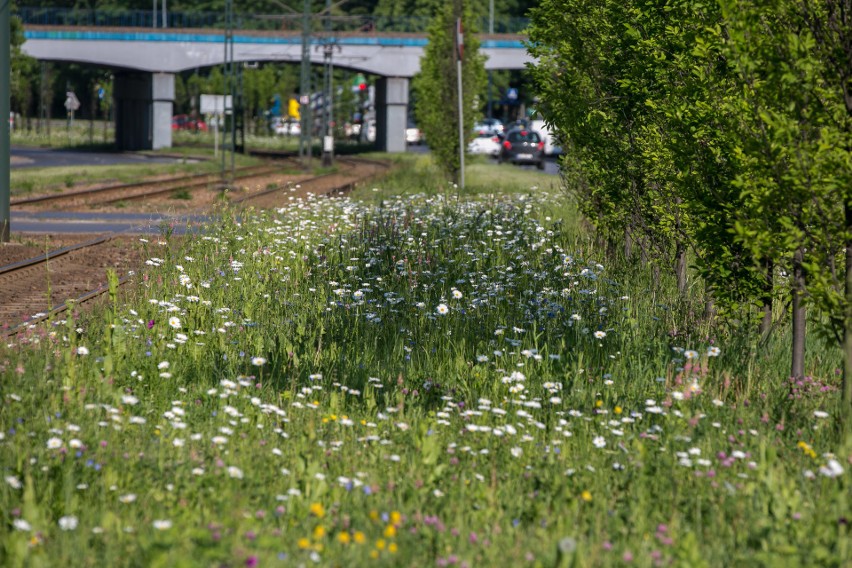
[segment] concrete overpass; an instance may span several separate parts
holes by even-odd
[[[115,68],[116,144],[121,149],[153,149],[171,146],[171,120],[174,96],[174,74],[187,70],[224,64],[224,33],[220,30],[181,30],[165,28],[92,28],[26,25],[23,52],[39,60],[84,63]],[[419,70],[424,48],[428,41],[424,34],[357,32],[337,32],[332,36],[340,49],[334,53],[334,65],[380,76],[377,86],[377,131],[379,147],[390,152],[405,151],[404,133],[408,112],[409,81]],[[234,31],[233,42],[234,60],[238,62],[301,62],[301,34],[297,31],[247,31]],[[526,50],[522,36],[514,35],[481,36],[481,51],[487,58],[486,69],[522,69],[532,60]],[[323,64],[322,47],[329,38],[316,33],[311,36],[311,63]]]

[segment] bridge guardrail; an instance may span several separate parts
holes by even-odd
[[[26,25],[86,27],[170,28],[183,29],[225,29],[224,13],[198,13],[168,12],[164,26],[162,14],[144,10],[115,10],[103,9],[95,10],[64,8],[19,7],[14,14]],[[331,16],[328,20],[331,32],[425,33],[432,18],[413,16],[358,16]],[[294,14],[284,15],[245,14],[237,17],[237,28],[243,30],[272,30],[301,31],[302,16]],[[502,34],[522,34],[529,24],[528,18],[516,18],[503,17],[494,19],[494,32]],[[312,31],[319,32],[325,30],[325,18],[312,17]],[[477,22],[479,31],[488,29],[488,18],[482,18]]]

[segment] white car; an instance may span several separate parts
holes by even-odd
[[[283,120],[276,123],[274,127],[276,134],[280,135],[284,135],[297,136],[301,134],[301,125],[299,121],[285,121]]]
[[[547,156],[551,156],[561,154],[562,152],[561,148],[555,144],[555,141],[550,130],[543,120],[535,120],[530,123],[530,128],[539,133],[544,143],[543,153]]]
[[[478,134],[495,135],[502,135],[504,131],[504,125],[500,120],[492,118],[486,118],[475,124],[474,129]]]
[[[487,155],[495,157],[500,153],[501,147],[501,141],[499,137],[485,134],[478,134],[468,145],[468,153],[475,155]]]
[[[415,124],[410,122],[407,127],[405,133],[406,140],[407,144],[416,145],[420,144],[422,141],[422,134],[419,128]]]

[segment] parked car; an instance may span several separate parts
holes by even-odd
[[[282,119],[274,124],[274,130],[277,135],[282,135],[299,136],[301,133],[301,123],[297,120],[292,120],[288,121]]]
[[[178,130],[201,131],[205,132],[209,129],[207,125],[203,120],[184,114],[172,116],[172,130]]]
[[[504,130],[504,125],[499,119],[491,118],[486,118],[475,124],[474,131],[480,134],[484,134],[494,136],[503,134]]]
[[[413,121],[409,121],[405,133],[406,140],[407,144],[418,145],[422,143],[422,134],[420,129],[416,125]]]
[[[545,156],[552,156],[561,154],[562,150],[556,143],[554,138],[549,128],[543,120],[535,120],[530,123],[530,128],[540,134],[544,143],[543,151]]]
[[[498,159],[499,162],[509,162],[517,164],[534,164],[539,170],[544,169],[543,154],[544,143],[541,136],[535,131],[519,128],[515,128],[506,133],[502,143],[502,147]]]
[[[493,157],[497,157],[501,150],[501,140],[499,136],[480,133],[468,145],[468,153],[476,155],[488,155]]]

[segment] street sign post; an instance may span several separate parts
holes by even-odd
[[[66,92],[66,99],[64,103],[67,113],[67,126],[70,130],[71,125],[73,124],[74,114],[80,107],[80,102],[73,91],[70,90]]]

